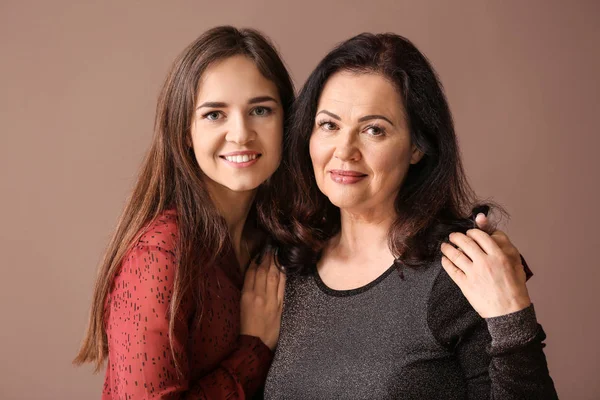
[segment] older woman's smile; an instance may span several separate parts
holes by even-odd
[[[344,184],[353,184],[358,182],[362,180],[369,175],[362,173],[358,171],[348,170],[339,170],[335,169],[329,171],[330,177],[334,182]]]
[[[411,140],[407,122],[402,106],[402,98],[395,87],[384,76],[374,73],[357,74],[353,72],[341,71],[329,78],[323,89],[317,109],[322,111],[315,117],[315,122],[309,143],[309,150],[317,185],[333,205],[345,212],[350,210],[353,214],[365,212],[372,213],[375,209],[379,213],[394,215],[394,201],[410,165],[419,161],[421,154]]]

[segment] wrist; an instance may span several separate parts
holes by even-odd
[[[528,344],[537,334],[539,329],[533,304],[531,304],[527,307],[515,312],[496,317],[486,318],[487,325],[492,341],[491,348],[494,353],[501,353]]]
[[[481,310],[480,314],[484,319],[500,317],[506,315],[518,312],[527,308],[532,304],[530,299],[528,295],[523,296],[517,296],[508,299],[506,298],[497,299],[495,302],[489,303],[485,310]]]

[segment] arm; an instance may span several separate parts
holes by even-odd
[[[433,334],[440,343],[454,354],[464,373],[469,399],[493,399],[497,400],[524,399],[556,399],[557,395],[547,365],[543,351],[545,335],[541,327],[537,322],[533,305],[523,310],[508,315],[486,319],[480,317],[445,271],[442,270],[433,287],[428,307],[428,322]]]
[[[184,302],[178,314],[172,349],[168,336],[168,309],[172,292],[176,266],[175,257],[171,247],[163,241],[146,237],[129,253],[124,261],[119,274],[115,277],[113,289],[111,293],[106,328],[109,346],[109,372],[111,378],[108,384],[114,398],[200,399],[242,399],[250,396],[262,384],[273,354],[257,337],[240,335],[236,349],[211,372],[196,381],[190,381],[190,372],[188,363],[190,326],[193,316],[193,310],[190,302]],[[175,368],[172,350],[180,356],[181,368],[179,374]]]
[[[492,383],[492,399],[532,398],[558,399],[547,365],[545,355],[543,351],[546,336],[542,328],[537,322],[533,304],[526,309],[507,315],[486,319],[487,326],[491,339],[491,343],[488,348],[489,353],[492,357],[489,372]]]

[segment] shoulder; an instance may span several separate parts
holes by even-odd
[[[287,308],[291,308],[298,304],[303,303],[306,296],[310,297],[318,288],[318,287],[315,281],[313,268],[308,268],[301,273],[297,271],[290,272],[286,270],[285,300]]]
[[[146,225],[140,232],[139,237],[123,257],[119,270],[115,279],[130,279],[134,276],[136,280],[146,280],[150,277],[162,281],[167,281],[174,277],[177,264],[177,258],[176,254],[177,244],[177,217],[175,211],[169,210],[162,213]]]
[[[464,297],[458,286],[450,277],[442,266],[440,259],[436,259],[430,266],[434,272],[435,275],[431,289],[429,299],[429,303],[435,303],[443,299],[448,300],[458,300]]]
[[[176,254],[177,240],[177,224],[174,212],[167,211],[161,214],[145,226],[139,234],[139,239],[131,246],[122,259],[113,278],[107,304],[110,309],[107,321],[113,328],[122,324],[125,317],[130,318],[132,311],[136,315],[139,321],[144,317],[148,317],[152,321],[161,321],[168,320],[167,311],[174,288],[178,267],[178,258]]]
[[[171,209],[163,212],[157,217],[151,221],[142,229],[142,233],[137,243],[148,246],[158,246],[167,248],[170,250],[174,250],[177,240],[178,228],[177,215],[175,211]]]
[[[132,249],[139,248],[143,248],[156,249],[174,252],[177,246],[178,230],[177,215],[174,210],[166,210],[159,215],[158,217],[151,221],[142,229],[141,234]]]
[[[461,337],[476,328],[481,324],[485,322],[473,308],[454,281],[450,277],[441,265],[441,262],[437,259],[436,264],[437,275],[432,285],[427,304],[427,322],[430,329],[439,342],[445,346],[452,347],[457,344]]]

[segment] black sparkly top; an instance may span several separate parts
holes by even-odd
[[[327,287],[316,272],[312,276],[288,278],[280,340],[265,386],[265,399],[445,399],[557,399],[543,351],[545,334],[537,322],[533,305],[519,312],[495,318],[482,319],[437,261],[421,268],[402,268],[403,278],[394,266],[370,284],[358,289],[338,291]]]

